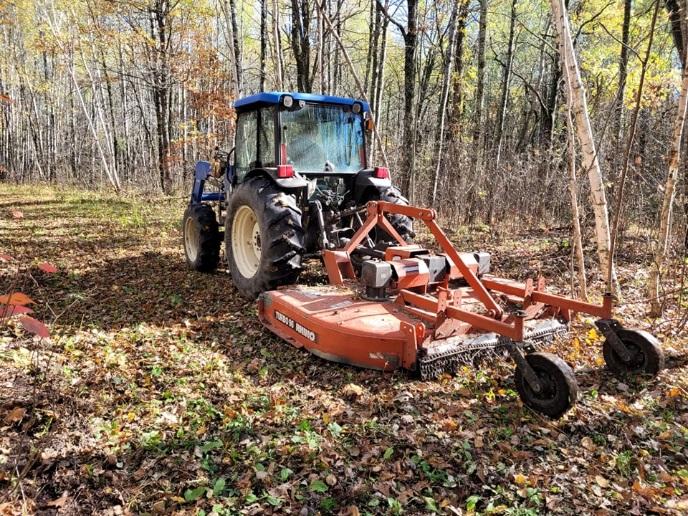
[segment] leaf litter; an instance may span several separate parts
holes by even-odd
[[[620,255],[619,274],[628,304],[619,309],[622,320],[658,332],[671,359],[659,379],[615,378],[599,366],[600,340],[590,321],[580,320],[574,324],[571,345],[558,351],[575,367],[582,390],[578,405],[560,421],[548,421],[524,408],[514,390],[511,365],[500,361],[483,363],[479,370],[466,367],[435,382],[420,382],[407,373],[384,374],[325,362],[276,339],[260,327],[254,307],[239,298],[226,272],[205,275],[189,271],[184,265],[178,219],[184,207],[174,200],[153,206],[135,200],[77,191],[1,186],[0,200],[7,209],[18,205],[29,195],[38,202],[22,206],[22,217],[7,219],[0,231],[0,249],[12,255],[13,261],[0,263],[0,293],[23,291],[31,299],[36,318],[51,324],[53,339],[38,342],[17,325],[0,328],[0,455],[0,507],[8,514],[24,512],[96,513],[315,514],[483,513],[487,514],[592,513],[683,513],[688,505],[688,388],[686,377],[688,344],[684,333],[675,333],[670,321],[680,318],[680,307],[670,307],[664,320],[650,321],[632,300],[642,297],[643,252],[632,239]],[[498,271],[521,278],[539,270],[566,293],[568,254],[556,242],[567,234],[514,233],[507,235],[453,235],[464,247],[490,250]],[[60,264],[60,273],[19,280],[13,263],[31,264],[35,259]],[[306,276],[316,281],[323,276],[315,266]]]

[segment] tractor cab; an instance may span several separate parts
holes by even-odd
[[[282,285],[294,284],[302,268],[303,260],[320,256],[323,251],[341,247],[350,239],[360,225],[368,203],[375,200],[404,206],[409,203],[393,185],[387,167],[370,167],[366,151],[366,136],[374,129],[368,103],[355,99],[300,93],[264,92],[238,100],[233,104],[237,115],[234,150],[230,152],[216,151],[211,161],[197,161],[190,201],[183,220],[184,249],[189,266],[198,271],[213,271],[219,265],[223,240],[226,263],[235,286],[242,295],[251,298]],[[368,238],[360,253],[363,257],[378,253],[394,239],[382,229]],[[408,240],[413,234],[410,217],[398,214],[388,217],[395,232]]]
[[[367,168],[365,138],[366,128],[373,129],[367,102],[347,98],[309,94],[272,92],[256,94],[236,101],[234,105],[237,115],[234,164],[230,179],[233,184],[239,184],[254,175],[268,173],[277,180],[301,176],[305,178],[355,174]]]

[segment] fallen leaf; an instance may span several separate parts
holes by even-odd
[[[7,318],[15,315],[32,313],[33,312],[30,308],[20,305],[0,305],[0,319]]]
[[[0,296],[0,304],[13,305],[25,305],[35,303],[29,296],[20,292],[15,292]]]
[[[2,253],[0,253],[0,261],[8,262],[13,260],[13,258],[9,255]]]
[[[600,475],[596,475],[598,476],[595,476],[595,481],[600,487],[605,488],[609,487],[609,481]]]
[[[333,486],[337,484],[337,478],[332,474],[328,474],[325,480],[325,481],[329,486]]]
[[[631,489],[635,492],[648,499],[652,500],[657,496],[658,492],[657,488],[647,487],[643,486],[638,480],[635,480]]]
[[[519,486],[523,486],[527,485],[528,477],[522,474],[519,473],[514,475],[514,482]]]
[[[586,436],[582,438],[581,443],[581,445],[587,450],[589,451],[593,451],[597,448],[591,438]]]
[[[21,421],[26,413],[26,409],[22,407],[16,407],[10,411],[5,417],[5,421],[9,424],[15,423]]]
[[[25,330],[42,338],[48,338],[50,335],[48,328],[41,322],[27,315],[23,315],[19,320]]]
[[[62,496],[52,501],[47,502],[45,506],[52,507],[61,508],[65,506],[65,505],[69,499],[67,490],[62,495]]]
[[[24,215],[22,211],[18,210],[12,210],[11,209],[10,214],[12,218],[17,220],[19,219],[23,219]]]
[[[359,386],[350,382],[349,384],[345,385],[342,390],[342,394],[346,397],[351,399],[355,399],[363,395],[363,389]]]
[[[38,268],[42,271],[46,273],[54,273],[58,272],[58,271],[57,267],[53,264],[49,262],[43,262],[39,264],[38,263]]]
[[[679,397],[681,394],[681,389],[678,387],[671,387],[667,392],[667,396],[671,398]]]

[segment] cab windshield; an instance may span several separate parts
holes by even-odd
[[[345,106],[314,104],[307,104],[298,110],[281,110],[281,143],[286,147],[281,150],[286,153],[287,164],[292,164],[296,172],[307,172],[316,173],[326,171],[332,171],[337,173],[356,172],[364,168],[364,142],[362,117],[352,112],[350,106]]]

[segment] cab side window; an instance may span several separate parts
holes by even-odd
[[[238,181],[241,182],[248,171],[255,167],[257,152],[257,111],[251,111],[253,112],[243,113],[238,116],[237,122],[235,148],[235,168]]]
[[[258,111],[258,167],[276,167],[275,154],[275,130],[274,119],[275,113],[274,108],[263,108]]]

